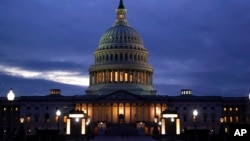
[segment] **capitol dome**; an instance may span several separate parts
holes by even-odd
[[[127,25],[119,24],[121,25],[116,25],[108,29],[103,35],[100,40],[99,46],[97,49],[97,50],[116,49],[118,48],[123,49],[131,49],[146,50],[143,45],[142,39],[135,29]]]
[[[89,88],[86,91],[87,94],[92,94],[105,95],[116,91],[123,90],[136,94],[145,95],[152,95],[156,94],[156,90],[153,87],[153,68],[148,63],[148,52],[144,47],[143,42],[140,36],[135,29],[134,29],[127,23],[126,16],[127,11],[124,6],[122,0],[120,0],[119,6],[116,10],[117,17],[115,22],[112,27],[107,30],[102,36],[99,43],[98,47],[94,53],[95,61],[93,65],[89,68],[90,82]]]

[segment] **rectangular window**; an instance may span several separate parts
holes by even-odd
[[[123,75],[126,75],[124,77],[124,81],[127,82],[128,80],[128,73],[127,72]]]
[[[130,80],[131,83],[133,80],[133,73],[131,73],[130,76],[129,80]]]
[[[115,82],[119,81],[118,80],[118,73],[119,72],[115,71]]]
[[[109,71],[106,71],[105,76],[105,82],[109,82],[110,81],[109,78]]]
[[[105,78],[105,74],[106,73],[102,72],[102,82],[104,82]]]
[[[114,81],[113,80],[113,77],[112,72],[111,70],[109,77],[110,77],[110,82]]]
[[[230,117],[230,123],[234,122],[233,121],[233,119],[231,115]]]
[[[239,121],[239,119],[237,115],[235,118],[236,123],[240,122]]]
[[[120,72],[120,80],[122,83],[123,79],[123,72]]]
[[[137,83],[140,83],[140,72],[137,72]]]
[[[28,116],[26,118],[26,122],[30,122],[31,118],[32,117]]]
[[[67,116],[64,116],[63,118],[63,122],[66,123],[67,121]]]
[[[100,83],[102,78],[101,73],[102,72],[98,72],[98,83]]]

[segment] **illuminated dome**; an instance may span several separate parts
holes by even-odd
[[[103,35],[100,40],[99,45],[94,54],[95,60],[94,64],[90,67],[89,71],[90,77],[90,85],[86,92],[88,94],[92,94],[105,95],[120,90],[124,90],[135,94],[146,95],[152,95],[156,94],[156,90],[154,89],[152,84],[153,74],[153,69],[148,63],[148,52],[144,47],[143,42],[140,36],[136,31],[136,30],[129,26],[126,19],[126,10],[123,4],[123,0],[120,0],[120,4],[116,10],[117,16],[116,20],[112,27],[107,30]]]
[[[97,51],[99,50],[116,49],[120,48],[121,49],[132,49],[145,50],[144,46],[143,48],[143,43],[141,38],[139,34],[131,27],[127,25],[122,25],[122,24],[120,25],[116,25],[112,27],[105,32],[101,38],[99,45],[98,49],[97,47]]]

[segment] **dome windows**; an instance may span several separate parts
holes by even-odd
[[[108,70],[92,72],[90,75],[91,75],[91,84],[96,84],[113,83],[131,83],[147,85],[152,85],[152,72],[145,71],[139,70],[121,70],[117,69],[119,70]]]

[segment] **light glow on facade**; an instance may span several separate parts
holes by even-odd
[[[69,135],[70,135],[70,127],[71,129],[70,124],[70,119],[68,117],[66,124],[66,134]]]
[[[176,121],[176,134],[179,135],[180,135],[180,118],[177,118]]]
[[[161,125],[161,134],[164,135],[166,134],[166,129],[165,120],[166,119],[162,118]]]
[[[84,118],[82,119],[81,120],[81,134],[84,135],[86,134],[86,127],[85,118]]]
[[[163,118],[177,118],[179,116],[176,114],[163,114]]]
[[[74,114],[69,114],[69,117],[72,118],[83,118],[84,116],[84,114],[80,114],[72,113]]]

